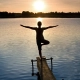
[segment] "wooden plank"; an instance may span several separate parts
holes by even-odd
[[[56,80],[52,72],[48,66],[47,61],[46,63],[46,58],[44,56],[42,60],[39,58],[38,56],[37,58],[37,66],[39,73],[42,78],[42,80]],[[43,62],[41,64],[41,60]]]

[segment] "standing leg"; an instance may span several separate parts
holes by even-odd
[[[39,51],[39,55],[41,59],[42,58],[42,54],[40,49]]]
[[[42,54],[41,50],[42,44],[41,46],[41,41],[37,41],[37,43],[39,54],[40,58],[42,58]]]
[[[42,46],[40,42],[38,46],[39,46],[38,50],[39,48],[39,53],[41,59],[42,57],[42,51],[41,53],[42,47],[41,49]]]

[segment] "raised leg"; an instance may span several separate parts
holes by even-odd
[[[50,42],[47,40],[43,40],[41,46],[44,45],[48,45]]]

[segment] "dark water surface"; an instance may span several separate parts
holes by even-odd
[[[36,25],[37,21],[37,18],[17,18],[15,19],[0,19],[0,80],[37,80],[37,77],[35,76],[31,76],[32,68],[31,63],[31,59],[36,59],[36,58],[38,55],[37,45],[36,44],[35,31],[34,31],[21,27],[20,24],[22,24],[30,26],[38,26]],[[56,25],[58,24],[59,26],[55,28],[51,29],[48,30],[44,32],[45,39],[49,40],[50,42],[50,44],[46,46],[43,46],[43,51],[42,49],[43,56],[45,56],[48,58],[53,57],[53,72],[57,80],[63,80],[61,79],[68,80],[80,80],[80,19],[76,18],[62,18],[45,18],[43,19],[42,20],[43,26],[46,27],[52,25]],[[35,72],[37,72],[36,63],[35,64]]]

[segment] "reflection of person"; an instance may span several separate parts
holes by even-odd
[[[46,27],[41,28],[42,23],[40,21],[36,24],[38,25],[38,29],[37,27],[33,27],[21,25],[19,26],[23,26],[23,27],[31,29],[36,31],[36,41],[38,48],[40,57],[42,57],[41,50],[42,45],[46,45],[50,43],[49,41],[44,39],[43,32],[45,30],[50,28],[57,27],[59,25]]]

